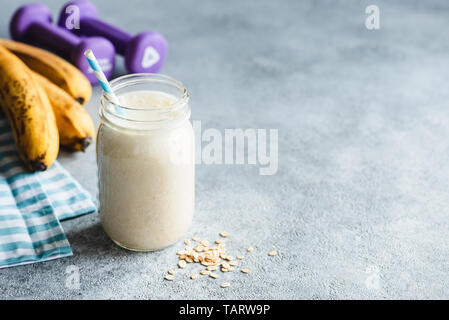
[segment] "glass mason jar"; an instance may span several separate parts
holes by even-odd
[[[101,99],[100,117],[101,121],[97,133],[96,145],[99,185],[100,217],[103,228],[110,238],[121,247],[138,251],[149,251],[162,249],[174,243],[181,238],[191,224],[194,208],[194,134],[190,120],[189,96],[184,85],[175,79],[160,74],[130,74],[111,81],[111,86],[121,102],[115,105],[105,93]]]

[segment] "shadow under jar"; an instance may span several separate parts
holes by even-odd
[[[150,251],[162,249],[174,243],[181,238],[191,224],[194,210],[194,134],[190,120],[189,97],[185,86],[180,82],[172,78],[158,74],[133,74],[117,78],[110,83],[119,100],[119,104],[114,104],[107,95],[103,94],[101,100],[100,117],[101,121],[98,129],[96,144],[99,186],[100,214],[101,223],[106,233],[116,244],[127,249],[139,251]]]

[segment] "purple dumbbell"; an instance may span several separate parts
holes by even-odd
[[[154,31],[147,31],[134,36],[99,19],[97,9],[91,2],[84,0],[66,2],[61,11],[58,23],[60,27],[65,27],[68,19],[73,19],[71,16],[75,7],[79,14],[79,29],[73,29],[72,31],[80,35],[91,36],[101,36],[106,38],[112,42],[118,53],[124,56],[127,70],[132,73],[154,73],[159,71],[165,60],[167,53],[167,42],[163,36],[159,33]]]
[[[91,83],[97,83],[96,77],[84,56],[84,52],[88,49],[92,49],[102,67],[106,77],[110,77],[113,71],[115,62],[115,48],[109,40],[101,37],[96,37],[82,38],[70,32],[66,29],[53,24],[51,14],[49,8],[41,4],[34,3],[23,6],[16,10],[10,22],[10,29],[11,37],[15,40],[46,47],[67,58],[76,66],[81,70]]]

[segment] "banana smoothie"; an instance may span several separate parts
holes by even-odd
[[[189,118],[188,96],[184,86],[175,80],[161,75],[141,74],[122,77],[110,82],[119,99],[120,106],[115,105],[103,96],[100,114],[102,121],[97,132],[97,155],[101,222],[105,231],[114,242],[121,246],[131,250],[148,251],[161,249],[172,244],[182,237],[190,225],[194,209],[194,134]]]

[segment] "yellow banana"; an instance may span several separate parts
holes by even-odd
[[[34,72],[33,73],[38,82],[46,92],[55,115],[60,137],[60,144],[65,147],[75,151],[84,151],[92,141],[94,133],[94,125],[90,116],[84,108],[67,93],[44,77]]]
[[[91,97],[92,93],[92,88],[86,77],[74,66],[65,60],[45,50],[19,42],[4,39],[0,39],[0,44],[15,54],[31,69],[47,78],[67,92],[76,100],[82,104],[86,103]]]
[[[32,75],[31,70],[17,57],[5,48],[0,45],[0,104],[8,118],[13,132],[16,145],[20,156],[29,170],[34,171],[41,171],[45,170],[52,165],[58,154],[59,148],[59,136],[55,117],[51,105],[45,92]]]

